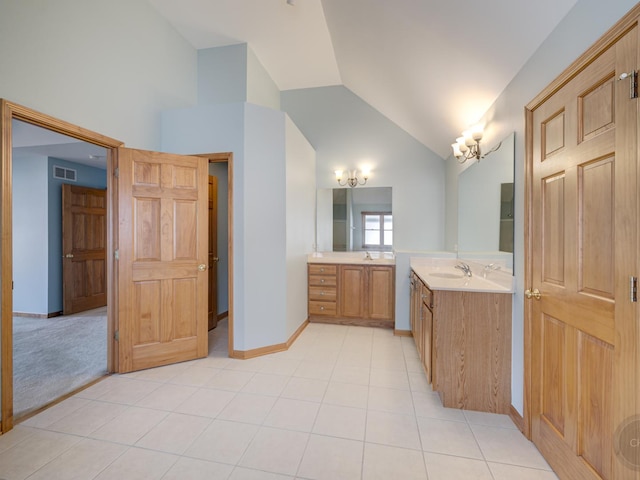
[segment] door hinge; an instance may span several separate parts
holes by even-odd
[[[631,276],[630,277],[630,285],[629,283],[630,289],[630,301],[633,303],[637,302],[637,277]]]
[[[638,72],[635,70],[627,73],[623,73],[619,76],[619,80],[623,80],[629,77],[630,87],[630,99],[638,98]]]
[[[115,249],[114,254],[114,256],[115,260],[119,260],[119,249]]]
[[[114,174],[115,178],[119,178],[119,167],[116,167],[114,170]]]
[[[119,341],[119,330],[116,330],[114,333],[114,337],[115,341]]]

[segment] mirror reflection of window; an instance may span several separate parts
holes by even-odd
[[[362,222],[364,234],[362,247],[365,249],[388,250],[392,248],[393,226],[392,216],[391,212],[362,212]]]

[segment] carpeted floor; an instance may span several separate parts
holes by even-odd
[[[106,307],[67,316],[42,319],[23,317],[13,317],[14,381],[14,417],[19,417],[41,407],[105,374],[107,363],[106,347],[107,343],[107,324]]]

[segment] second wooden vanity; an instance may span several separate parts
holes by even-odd
[[[395,265],[365,264],[352,264],[308,263],[308,304],[309,320],[318,322],[394,328]]]
[[[438,392],[445,407],[458,408],[504,414],[509,413],[511,404],[511,316],[512,294],[431,288],[413,269],[411,275],[410,319],[412,332],[427,378],[431,382],[433,390]]]

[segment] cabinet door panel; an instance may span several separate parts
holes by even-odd
[[[365,267],[361,266],[345,265],[340,266],[340,295],[339,299],[340,307],[340,315],[347,317],[355,317],[364,318],[365,314],[366,290],[365,291],[366,272]]]

